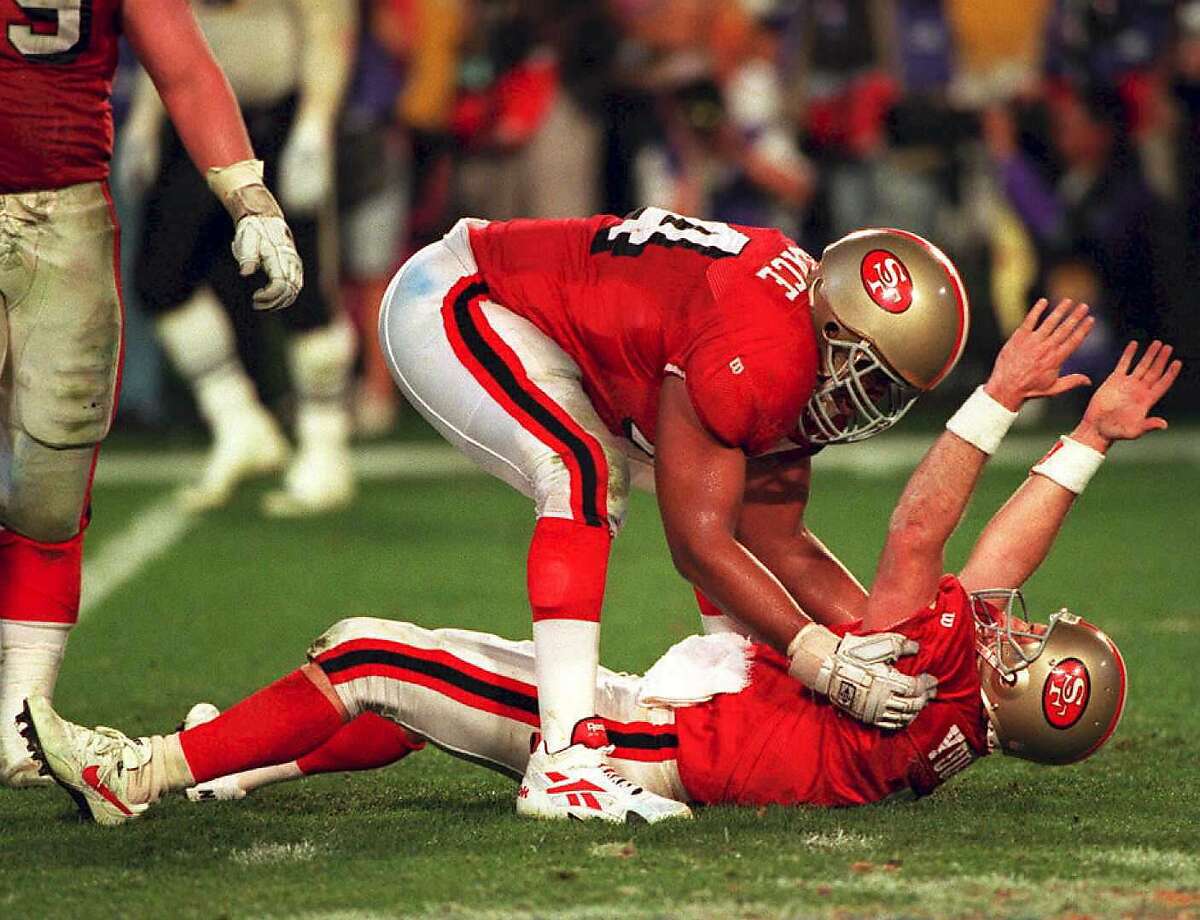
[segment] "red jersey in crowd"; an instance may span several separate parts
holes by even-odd
[[[918,654],[900,659],[897,668],[906,674],[930,673],[939,679],[937,695],[906,729],[894,733],[865,725],[815,695],[787,674],[788,660],[767,646],[756,646],[750,687],[740,693],[717,696],[708,704],[676,710],[679,773],[691,799],[702,803],[852,805],[871,803],[908,790],[921,797],[988,752],[986,715],[982,704],[970,597],[954,576],[944,576],[933,603],[891,629],[920,643]]]
[[[604,216],[573,220],[518,220],[471,227],[471,247],[492,300],[532,322],[570,355],[581,368],[584,388],[607,427],[651,453],[655,435],[658,395],[665,373],[684,377],[693,404],[703,424],[719,441],[754,454],[769,450],[795,430],[803,408],[815,388],[818,356],[808,297],[807,277],[816,263],[781,232],[686,218],[657,208],[647,208],[627,218]]]
[[[0,0],[0,193],[52,189],[107,178],[113,143],[111,88],[117,61],[121,0],[60,0],[54,4],[7,0]]]

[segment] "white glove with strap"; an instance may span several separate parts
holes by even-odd
[[[809,688],[828,697],[833,705],[848,712],[865,723],[897,731],[912,722],[927,702],[936,695],[937,679],[927,674],[912,676],[904,675],[891,666],[900,656],[915,654],[919,648],[916,642],[896,633],[838,636],[824,626],[812,622],[800,630],[789,645],[790,674]]]
[[[232,250],[243,277],[248,276],[261,268],[269,282],[253,294],[254,309],[271,311],[285,308],[295,300],[303,284],[303,267],[291,232],[275,199],[263,183],[263,163],[258,160],[246,160],[223,167],[209,168],[206,176],[209,186],[227,209],[236,224]]]

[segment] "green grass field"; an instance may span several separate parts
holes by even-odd
[[[79,824],[61,791],[0,792],[0,917],[493,917],[562,915],[575,917],[994,916],[1195,916],[1200,914],[1200,668],[1197,467],[1194,461],[1109,464],[1075,510],[1055,554],[1026,590],[1033,609],[1045,614],[1063,603],[1106,626],[1126,653],[1132,689],[1124,723],[1110,747],[1081,767],[1050,769],[990,757],[923,802],[851,810],[711,808],[693,822],[639,829],[528,823],[515,819],[511,782],[431,750],[377,774],[329,776],[264,791],[246,802],[201,806],[171,799],[139,822],[112,831]],[[248,487],[234,506],[194,522],[184,537],[87,612],[72,641],[56,699],[65,715],[138,733],[169,728],[199,698],[225,705],[299,664],[308,641],[341,616],[366,614],[527,635],[522,566],[531,519],[525,500],[481,476],[368,481],[350,512],[300,523],[266,523],[256,512],[264,484]],[[602,658],[612,668],[641,669],[696,625],[688,589],[672,572],[651,498],[638,495],[612,564]],[[859,476],[840,470],[822,473],[818,462],[810,523],[861,577],[868,579],[904,475]],[[98,486],[91,557],[166,493],[167,484],[108,483]],[[1022,476],[1019,466],[990,470],[949,558],[960,562],[970,535]]]

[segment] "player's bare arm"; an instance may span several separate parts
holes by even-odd
[[[1078,493],[1050,477],[1039,464],[1004,506],[989,520],[959,577],[967,591],[1020,587],[1045,559]],[[1093,395],[1082,419],[1067,437],[1103,456],[1116,440],[1135,440],[1152,431],[1167,428],[1166,419],[1148,415],[1155,404],[1168,392],[1180,373],[1182,362],[1171,359],[1173,348],[1155,340],[1134,365],[1138,344],[1129,342],[1113,372]]]
[[[900,655],[916,653],[916,644],[890,632],[869,637],[841,637],[813,621],[769,569],[736,536],[746,481],[746,460],[743,451],[720,444],[704,427],[694,411],[683,380],[665,378],[660,395],[656,460],[656,490],[669,548],[680,573],[764,641],[787,653],[792,663],[790,673],[804,685],[823,694],[864,722],[887,728],[901,728],[912,720],[931,696],[936,683],[928,674],[915,678],[903,675],[890,666]]]
[[[892,516],[888,534],[871,591],[864,625],[870,629],[886,629],[932,596],[943,570],[944,545],[959,523],[993,445],[971,442],[953,418],[911,476]],[[1064,300],[1047,313],[1048,301],[1039,300],[1000,352],[980,397],[999,407],[999,412],[1015,413],[1027,398],[1055,395],[1089,382],[1082,374],[1058,375],[1064,361],[1078,348],[1093,326],[1087,305]]]
[[[683,381],[670,376],[662,383],[656,448],[655,483],[667,541],[674,563],[681,574],[765,641],[784,651],[796,632],[811,621],[779,581],[736,537],[746,479],[746,457],[740,449],[724,446],[708,433],[695,413]]]
[[[292,236],[277,202],[263,184],[262,164],[254,156],[235,97],[225,77],[213,57],[187,0],[125,0],[122,9],[124,31],[156,88],[187,150],[236,223],[233,251],[244,276],[262,269],[269,282],[253,294],[255,309],[272,310],[284,308],[294,301],[303,283],[303,270]]]
[[[806,452],[776,453],[750,459],[746,462],[746,484],[736,532],[737,539],[776,576],[796,602],[814,621],[826,625],[851,622],[861,617],[867,592],[853,575],[804,523],[804,512],[808,503],[811,480],[811,458]]]

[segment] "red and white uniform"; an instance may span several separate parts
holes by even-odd
[[[818,354],[808,301],[807,276],[815,263],[779,231],[700,221],[650,207],[626,219],[609,216],[557,221],[461,222],[443,240],[419,252],[398,273],[384,299],[379,333],[395,378],[410,400],[447,438],[485,468],[535,499],[539,515],[617,526],[624,512],[628,481],[626,456],[634,445],[646,455],[653,452],[659,391],[665,374],[683,377],[700,420],[715,438],[752,456],[772,449],[792,432],[815,386]]]
[[[786,660],[767,646],[754,645],[749,684],[737,693],[719,693],[709,701],[681,708],[647,705],[640,700],[640,678],[601,669],[597,686],[597,709],[615,747],[609,762],[632,781],[661,795],[698,803],[850,805],[866,804],[904,793],[924,796],[987,752],[986,718],[981,700],[973,618],[967,593],[953,576],[943,578],[933,603],[893,628],[920,643],[920,652],[898,665],[906,673],[929,672],[939,678],[938,695],[905,731],[888,732],[856,722],[788,676]],[[468,759],[520,777],[529,756],[531,736],[539,727],[532,645],[462,630],[428,630],[406,623],[357,617],[337,624],[311,647],[309,656],[326,674],[349,715],[374,711]]]
[[[117,60],[121,0],[58,0],[54,3],[29,0],[0,0],[0,139],[0,194],[58,188],[107,178],[112,151],[113,131],[110,96]]]
[[[675,723],[679,738],[679,769],[691,800],[705,803],[855,805],[878,801],[907,790],[923,796],[987,751],[986,718],[981,699],[973,617],[969,597],[955,577],[945,575],[932,604],[892,628],[919,643],[919,654],[901,659],[896,668],[906,674],[930,673],[939,679],[937,695],[906,730],[888,733],[856,721],[788,676],[786,659],[767,646],[757,646],[750,687],[741,693],[716,696],[710,703],[677,711]]]
[[[7,307],[0,351],[11,392],[4,398],[0,421],[12,431],[0,459],[9,482],[0,513],[0,619],[72,623],[78,613],[80,543],[97,444],[106,436],[116,403],[123,322],[118,281],[118,231],[106,184],[112,145],[111,86],[117,58],[121,0],[59,0],[55,3],[0,0],[0,253],[0,301]]]

